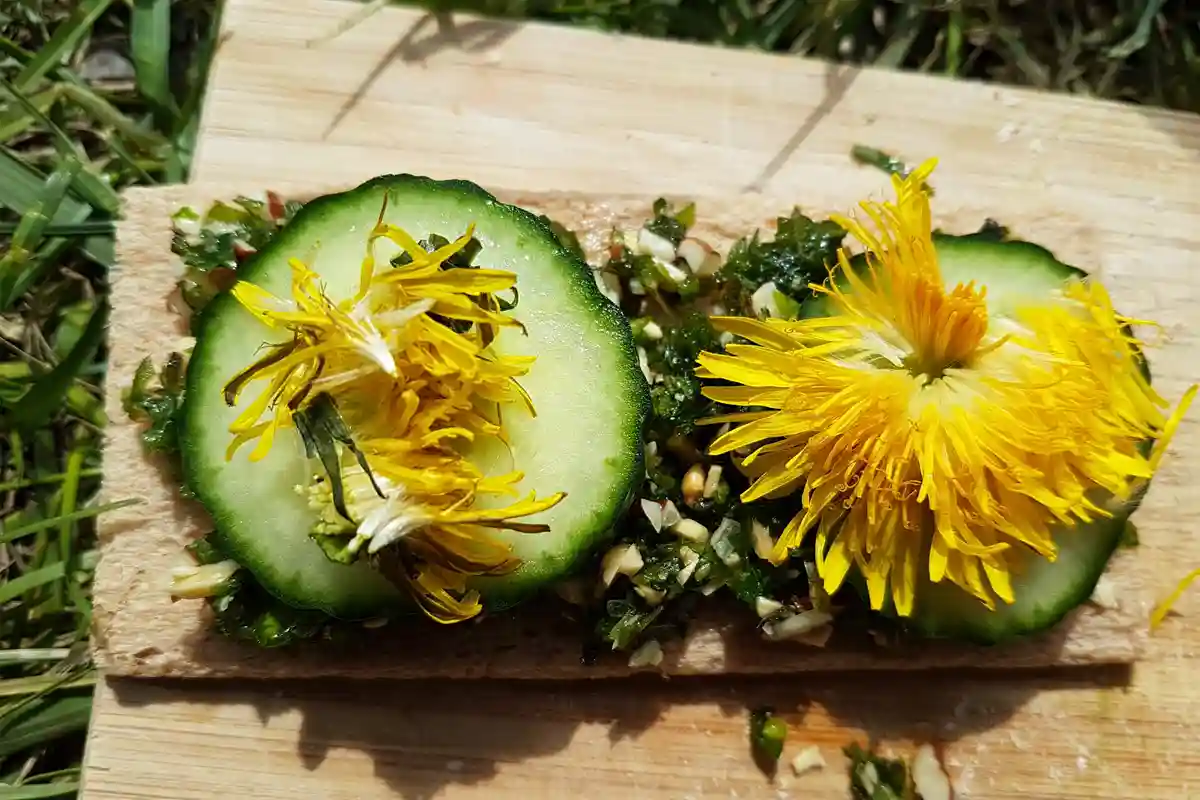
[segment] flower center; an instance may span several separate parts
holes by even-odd
[[[947,293],[940,282],[925,275],[916,275],[901,296],[906,301],[898,305],[896,328],[912,349],[902,364],[915,376],[926,376],[930,381],[940,379],[948,369],[966,367],[981,348],[988,326],[988,316],[985,301],[986,288],[976,289],[973,284],[959,285]]]

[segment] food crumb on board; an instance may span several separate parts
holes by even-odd
[[[911,772],[914,787],[923,800],[950,800],[953,796],[950,781],[932,745],[926,743],[919,747],[912,763]]]
[[[791,767],[794,773],[799,776],[811,771],[822,769],[826,766],[826,762],[817,746],[809,746],[796,755],[791,762]]]

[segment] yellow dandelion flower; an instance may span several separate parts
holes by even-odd
[[[739,424],[712,442],[713,455],[751,449],[740,464],[754,482],[741,497],[745,503],[798,491],[803,508],[784,529],[771,556],[778,563],[815,530],[816,565],[827,592],[837,591],[852,568],[864,575],[872,608],[881,609],[890,597],[898,614],[912,615],[918,580],[951,581],[993,609],[996,597],[1012,604],[1021,558],[1056,558],[1055,531],[1112,514],[1112,502],[1124,502],[1146,484],[1197,388],[1192,386],[1173,413],[1149,385],[1128,320],[1115,312],[1104,288],[1094,280],[1073,278],[1051,297],[1022,297],[1002,315],[990,312],[987,286],[945,284],[934,247],[925,182],[935,165],[931,160],[904,179],[894,178],[895,202],[861,204],[871,228],[854,219],[834,218],[865,247],[865,267],[856,269],[844,249],[827,285],[811,287],[828,303],[829,316],[794,321],[718,318],[715,326],[750,342],[729,345],[725,354],[702,353],[696,374],[728,385],[708,385],[703,394],[719,403],[760,409],[711,419]]]
[[[547,529],[515,520],[549,510],[566,496],[561,491],[539,500],[535,494],[498,506],[488,496],[514,495],[522,474],[485,475],[471,462],[465,446],[485,436],[504,439],[503,413],[506,404],[516,403],[533,413],[533,403],[516,380],[526,374],[534,359],[500,354],[491,346],[500,327],[519,327],[496,294],[514,289],[515,275],[504,270],[450,266],[446,263],[473,240],[471,228],[455,241],[428,251],[404,231],[379,221],[368,235],[360,280],[354,295],[338,303],[327,296],[312,265],[294,258],[291,299],[280,298],[242,280],[231,289],[236,301],[267,326],[292,335],[237,375],[225,387],[226,402],[231,406],[251,384],[263,387],[230,427],[229,459],[243,444],[255,443],[249,458],[258,461],[268,453],[279,429],[295,426],[314,407],[315,398],[326,398],[344,429],[332,474],[315,475],[310,485],[298,487],[318,516],[313,535],[343,542],[339,557],[367,556],[411,594],[428,617],[447,624],[475,616],[481,610],[478,594],[468,587],[470,577],[503,574],[520,565],[509,546],[493,535],[498,528],[533,533]],[[376,263],[375,244],[382,237],[401,247],[401,262]],[[324,454],[320,460],[327,473],[332,471]]]

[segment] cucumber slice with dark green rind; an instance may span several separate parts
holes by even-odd
[[[982,644],[995,644],[1051,628],[1078,606],[1088,600],[1122,538],[1126,526],[1148,486],[1144,486],[1136,496],[1111,509],[1113,516],[1061,528],[1052,535],[1060,551],[1054,563],[1033,555],[1023,560],[1023,571],[1013,576],[1014,604],[998,601],[995,610],[990,610],[964,590],[947,581],[932,583],[927,577],[918,584],[913,615],[901,621],[906,628],[926,637],[950,638]],[[1087,272],[1058,261],[1050,250],[1032,243],[1013,239],[1001,241],[988,236],[935,234],[933,238],[943,279],[949,285],[973,282],[987,287],[988,313],[1002,317],[1026,300],[1042,300],[1060,290],[1063,283],[1073,278],[1086,279]],[[818,294],[801,305],[801,317],[827,316],[832,310],[826,296]],[[846,580],[865,599],[866,583],[856,572]],[[1150,378],[1149,364],[1139,351],[1136,356],[1144,376]],[[889,597],[881,613],[894,618],[894,610]],[[866,262],[861,255],[851,260],[853,267],[862,268]],[[1146,454],[1154,442],[1146,441],[1138,446]],[[924,558],[929,556],[926,542]]]
[[[1062,283],[1071,278],[1085,278],[1087,273],[1080,269],[1058,261],[1050,251],[1040,245],[1016,239],[999,241],[974,234],[960,235],[934,234],[933,239],[943,280],[948,286],[975,281],[977,285],[985,280],[980,271],[986,272],[987,300],[990,313],[1003,315],[1023,299],[1039,299],[1059,289]],[[827,316],[831,310],[827,295],[817,294],[801,304],[800,317]],[[853,267],[860,269],[866,265],[862,254],[850,260]]]
[[[487,609],[500,609],[518,602],[548,583],[571,572],[610,537],[613,526],[632,501],[644,474],[642,432],[649,409],[649,394],[626,318],[599,290],[587,264],[561,246],[547,223],[527,211],[501,202],[480,187],[462,180],[440,181],[408,174],[378,177],[354,189],[309,201],[274,240],[240,267],[239,276],[283,297],[291,296],[288,257],[310,258],[316,241],[321,244],[315,265],[333,298],[345,297],[356,285],[367,234],[388,196],[387,220],[419,238],[435,232],[453,239],[473,221],[484,249],[476,263],[516,271],[521,299],[514,313],[528,328],[529,337],[505,329],[497,343],[507,351],[539,356],[523,384],[535,402],[538,418],[506,416],[512,438],[512,457],[501,448],[479,448],[472,460],[504,472],[517,467],[527,474],[519,488],[544,496],[563,489],[569,496],[556,508],[522,521],[549,523],[550,534],[500,533],[510,539],[524,563],[513,575],[476,581]],[[189,363],[182,443],[186,482],[214,518],[217,540],[270,592],[293,606],[318,609],[339,618],[362,618],[406,612],[412,606],[401,592],[363,561],[347,567],[328,561],[308,535],[314,517],[293,486],[305,482],[312,468],[294,431],[283,432],[265,460],[249,465],[243,450],[232,463],[224,460],[229,424],[238,411],[225,408],[221,388],[233,372],[251,362],[269,332],[225,294],[206,307],[197,327],[197,343]]]

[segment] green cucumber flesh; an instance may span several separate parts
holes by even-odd
[[[1054,562],[1033,556],[1021,560],[1023,569],[1011,579],[1016,601],[1011,605],[998,600],[995,610],[990,610],[964,590],[947,581],[932,583],[927,579],[918,585],[913,615],[903,622],[921,635],[992,644],[1047,629],[1089,598],[1117,546],[1140,497],[1112,508],[1113,516],[1063,527],[1052,534],[1060,552]],[[959,236],[935,234],[934,242],[943,279],[947,285],[972,282],[986,287],[989,314],[1003,318],[1027,301],[1042,301],[1060,292],[1063,283],[1073,278],[1086,278],[1086,272],[1058,261],[1051,252],[1035,244],[1016,240],[1000,241],[976,235]],[[825,295],[817,294],[801,306],[801,317],[827,316],[833,308]],[[865,595],[865,582],[857,578],[848,582]],[[1145,359],[1139,359],[1144,372],[1149,375]],[[885,608],[885,614],[893,614],[890,603]],[[854,264],[861,267],[863,258],[857,257]]]
[[[947,580],[935,584],[926,579],[918,584],[914,614],[906,622],[917,632],[927,637],[955,639],[989,645],[1052,628],[1071,611],[1090,598],[1112,555],[1119,545],[1126,525],[1137,504],[1131,502],[1116,510],[1113,516],[1059,528],[1052,534],[1058,551],[1054,562],[1031,554],[1020,560],[1020,566],[1012,579],[1015,598],[1011,605],[997,599],[995,609],[989,609],[965,591]]]
[[[641,437],[649,406],[648,386],[640,370],[628,323],[618,309],[599,292],[588,265],[561,247],[548,226],[527,211],[502,203],[474,184],[402,175],[379,177],[345,193],[325,196],[308,203],[273,241],[239,268],[239,276],[281,297],[290,297],[290,257],[310,259],[319,242],[315,264],[331,299],[342,300],[356,289],[366,240],[387,197],[385,220],[419,238],[436,233],[452,239],[472,224],[483,248],[475,263],[515,272],[520,301],[513,314],[527,327],[527,337],[514,329],[502,329],[495,345],[500,352],[538,357],[522,384],[533,400],[537,417],[516,409],[504,413],[512,448],[480,447],[469,456],[487,475],[518,469],[526,475],[517,489],[543,497],[562,490],[568,497],[554,508],[520,521],[550,525],[547,534],[501,533],[524,563],[511,575],[477,580],[485,608],[496,609],[516,603],[546,584],[573,571],[609,537],[614,524],[632,500],[643,476]],[[402,612],[411,606],[396,587],[362,561],[346,567],[329,561],[309,536],[315,517],[294,487],[307,482],[314,469],[295,430],[281,431],[266,459],[251,464],[244,449],[228,462],[229,426],[243,406],[227,407],[221,392],[228,379],[259,356],[263,341],[280,339],[225,294],[205,308],[188,370],[182,458],[186,481],[215,519],[217,541],[270,592],[293,606],[318,609],[339,618],[363,618]],[[393,255],[394,245],[381,240],[376,251],[381,263]],[[247,391],[239,403],[249,403],[254,393]]]

